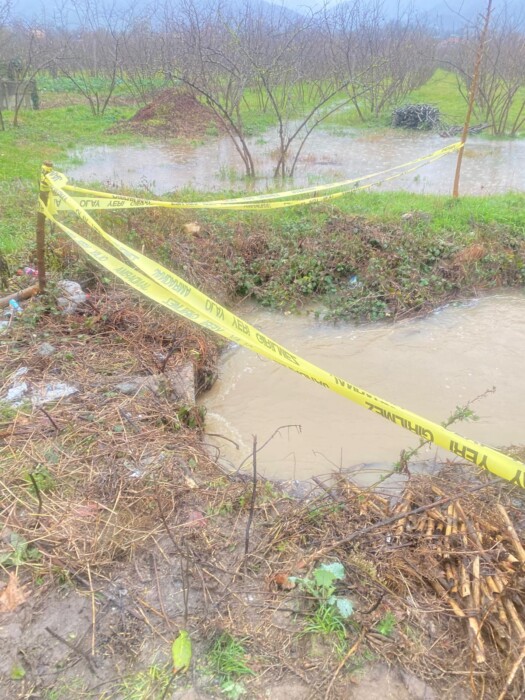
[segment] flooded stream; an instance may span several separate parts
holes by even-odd
[[[496,386],[496,391],[475,402],[472,408],[480,418],[475,422],[462,422],[450,428],[465,436],[495,446],[524,443],[525,424],[523,354],[525,346],[525,293],[506,292],[501,294],[447,306],[424,318],[389,324],[361,326],[324,324],[309,316],[282,315],[244,307],[236,311],[279,343],[316,364],[377,395],[436,422],[443,422],[459,407]],[[232,347],[225,354],[220,367],[220,379],[202,399],[207,408],[207,432],[224,436],[206,438],[220,449],[222,459],[236,468],[251,452],[253,434],[261,446],[279,426],[294,424],[302,427],[281,430],[258,455],[258,468],[267,478],[300,479],[332,472],[336,469],[363,471],[378,476],[386,471],[381,465],[395,463],[402,449],[415,446],[418,441],[410,433],[288,370],[242,348]],[[434,459],[436,447],[423,448],[421,460]]]
[[[164,194],[188,186],[201,190],[247,189],[246,181],[239,177],[244,172],[239,157],[230,139],[225,137],[211,140],[197,147],[154,144],[143,146],[101,146],[84,148],[70,153],[72,164],[61,166],[70,178],[82,183],[99,182],[117,187],[128,186],[148,188],[156,194]],[[294,188],[362,176],[396,166],[431,153],[458,140],[458,138],[442,138],[434,134],[390,130],[368,131],[347,128],[334,131],[318,130],[313,133],[305,146],[293,183]],[[481,195],[525,190],[525,140],[489,140],[473,136],[467,144],[461,178],[461,194]],[[416,193],[447,194],[451,192],[456,160],[454,153],[401,178],[373,186],[377,189],[410,191]],[[249,140],[259,176],[251,188],[258,190],[276,186],[272,176],[275,157],[271,155],[277,144],[275,130]]]

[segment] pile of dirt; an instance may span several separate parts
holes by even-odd
[[[175,89],[168,89],[159,93],[149,104],[142,108],[127,122],[119,127],[149,136],[195,139],[217,135],[224,131],[223,125],[212,109],[201,102],[193,95],[187,91]]]

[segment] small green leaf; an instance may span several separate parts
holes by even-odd
[[[172,650],[173,672],[175,673],[187,671],[189,667],[192,657],[192,644],[191,639],[187,631],[181,630],[177,638],[172,645]]]
[[[316,585],[321,588],[327,589],[331,587],[336,576],[331,572],[321,567],[315,569],[313,573]]]
[[[345,577],[345,570],[343,565],[339,562],[334,562],[330,564],[322,564],[316,569],[314,573],[320,570],[328,572],[332,575],[332,579],[339,580],[343,580]]]
[[[18,665],[13,666],[11,670],[10,675],[11,680],[21,680],[26,676],[26,672],[24,668],[20,665],[16,664]]]

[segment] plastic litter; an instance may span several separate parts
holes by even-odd
[[[56,350],[55,346],[51,345],[50,343],[44,342],[39,347],[37,351],[38,355],[42,357],[48,357],[52,355],[56,352]]]
[[[37,386],[24,378],[29,371],[29,367],[20,367],[10,378],[10,387],[5,395],[0,397],[0,402],[4,402],[16,407],[28,401],[37,406],[47,403],[50,403],[69,396],[79,391],[79,389],[64,382],[51,382],[41,386]]]
[[[88,296],[82,289],[80,285],[76,282],[68,280],[63,280],[57,283],[58,288],[62,291],[63,295],[57,298],[57,305],[64,313],[69,314],[74,313],[80,305],[84,303],[88,297]]]
[[[16,300],[12,299],[9,301],[9,305],[12,310],[12,313],[17,313],[21,314],[23,311],[22,307],[19,304]]]

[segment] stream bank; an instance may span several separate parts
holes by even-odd
[[[156,375],[187,362],[205,377],[214,363],[214,347],[186,321],[177,321],[117,285],[110,289],[91,283],[90,305],[67,317],[58,311],[52,289],[46,298],[25,303],[23,312],[11,325],[0,349],[2,386],[26,368],[25,379],[33,385],[63,379],[76,388],[75,394],[45,405],[1,406],[0,431],[2,503],[0,602],[2,613],[0,688],[4,697],[53,700],[160,700],[171,678],[170,645],[182,628],[188,630],[194,646],[190,672],[176,676],[167,697],[174,699],[242,697],[258,700],[270,698],[369,700],[381,693],[395,700],[471,698],[469,679],[493,697],[504,687],[519,651],[513,619],[521,620],[525,609],[517,544],[505,534],[505,522],[495,503],[502,505],[523,541],[520,515],[523,504],[522,492],[468,466],[446,465],[431,478],[411,476],[402,494],[391,500],[388,479],[375,493],[360,489],[344,473],[295,499],[272,483],[225,472],[203,451],[202,413],[174,397],[162,383],[137,385],[132,393],[122,381],[137,374]],[[443,577],[475,568],[480,546],[493,554],[483,562],[479,609],[471,620],[483,620],[478,644],[462,609],[476,603],[440,588]],[[458,527],[474,527],[477,539],[448,536],[442,527],[454,505]],[[503,586],[496,599],[486,593],[485,583],[490,575]],[[520,676],[509,685],[508,698],[521,698],[523,689]],[[515,615],[502,626],[499,617],[501,605]],[[227,652],[234,668],[220,661]]]

